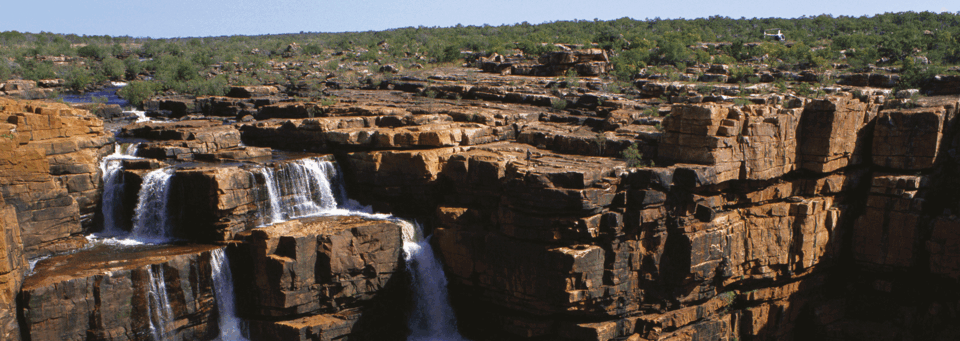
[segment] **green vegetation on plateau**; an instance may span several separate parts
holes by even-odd
[[[608,21],[560,21],[535,25],[527,23],[500,26],[412,27],[375,32],[309,33],[274,35],[160,39],[44,33],[0,32],[0,80],[62,78],[68,88],[78,91],[106,81],[137,81],[135,88],[126,89],[126,96],[137,101],[160,91],[199,95],[223,95],[229,85],[285,84],[306,87],[332,77],[348,84],[372,84],[383,80],[380,66],[390,64],[400,68],[416,68],[473,59],[481,55],[522,53],[532,59],[560,44],[608,49],[614,68],[612,76],[627,81],[646,67],[679,67],[709,63],[764,63],[781,69],[828,68],[838,64],[849,65],[851,71],[866,70],[870,65],[901,67],[905,85],[914,85],[933,74],[960,63],[960,13],[886,13],[870,17],[834,17],[827,15],[792,19],[715,17],[687,20],[636,20],[625,18]],[[763,39],[763,31],[777,27],[787,36],[788,44]],[[282,68],[271,63],[282,59],[286,63]],[[288,48],[295,42],[299,48]]]

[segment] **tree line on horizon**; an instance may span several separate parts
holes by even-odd
[[[381,65],[392,64],[407,67],[440,65],[493,54],[520,54],[534,59],[543,53],[556,50],[555,44],[608,49],[614,68],[613,77],[626,82],[649,66],[683,68],[690,65],[716,63],[726,64],[763,63],[783,69],[823,68],[839,63],[849,65],[851,71],[867,71],[870,65],[889,65],[928,75],[943,71],[944,67],[960,64],[960,13],[902,12],[859,17],[823,15],[790,19],[713,17],[693,19],[635,19],[558,21],[539,24],[521,23],[501,26],[409,27],[382,31],[154,39],[123,36],[80,36],[73,34],[0,32],[0,82],[10,79],[64,79],[69,90],[80,91],[108,81],[136,81],[127,92],[141,92],[139,98],[163,91],[197,95],[223,95],[230,85],[286,84],[303,82],[305,74],[318,71],[357,78],[358,83],[377,74]],[[764,31],[777,28],[787,37],[789,45],[764,39]],[[305,65],[271,72],[269,62],[282,60]],[[300,49],[288,50],[294,42]]]

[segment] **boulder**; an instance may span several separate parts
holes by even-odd
[[[1,90],[9,92],[16,91],[23,91],[35,89],[37,85],[36,81],[28,80],[7,80],[4,85],[3,89]]]
[[[279,89],[274,86],[233,86],[227,94],[226,97],[241,98],[247,98],[258,97],[271,96],[279,94]]]

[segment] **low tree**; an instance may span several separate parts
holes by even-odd
[[[133,81],[126,86],[120,89],[117,93],[120,97],[125,99],[133,105],[138,107],[142,107],[143,102],[156,94],[158,87],[156,83],[151,81]]]

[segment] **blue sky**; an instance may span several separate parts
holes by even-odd
[[[656,18],[696,18],[717,15],[735,18],[772,17],[790,18],[823,14],[857,16],[906,11],[960,12],[960,2],[953,1],[903,0],[848,1],[826,0],[786,1],[746,1],[660,0],[656,1],[560,0],[546,1],[514,0],[458,1],[446,0],[338,1],[316,0],[89,0],[50,0],[46,1],[2,0],[4,17],[0,22],[0,31],[72,33],[82,35],[103,35],[165,38],[174,37],[273,34],[281,33],[362,31],[414,26],[494,25],[511,24],[527,21],[532,24],[558,20],[593,19],[609,20],[625,17],[637,19]]]

